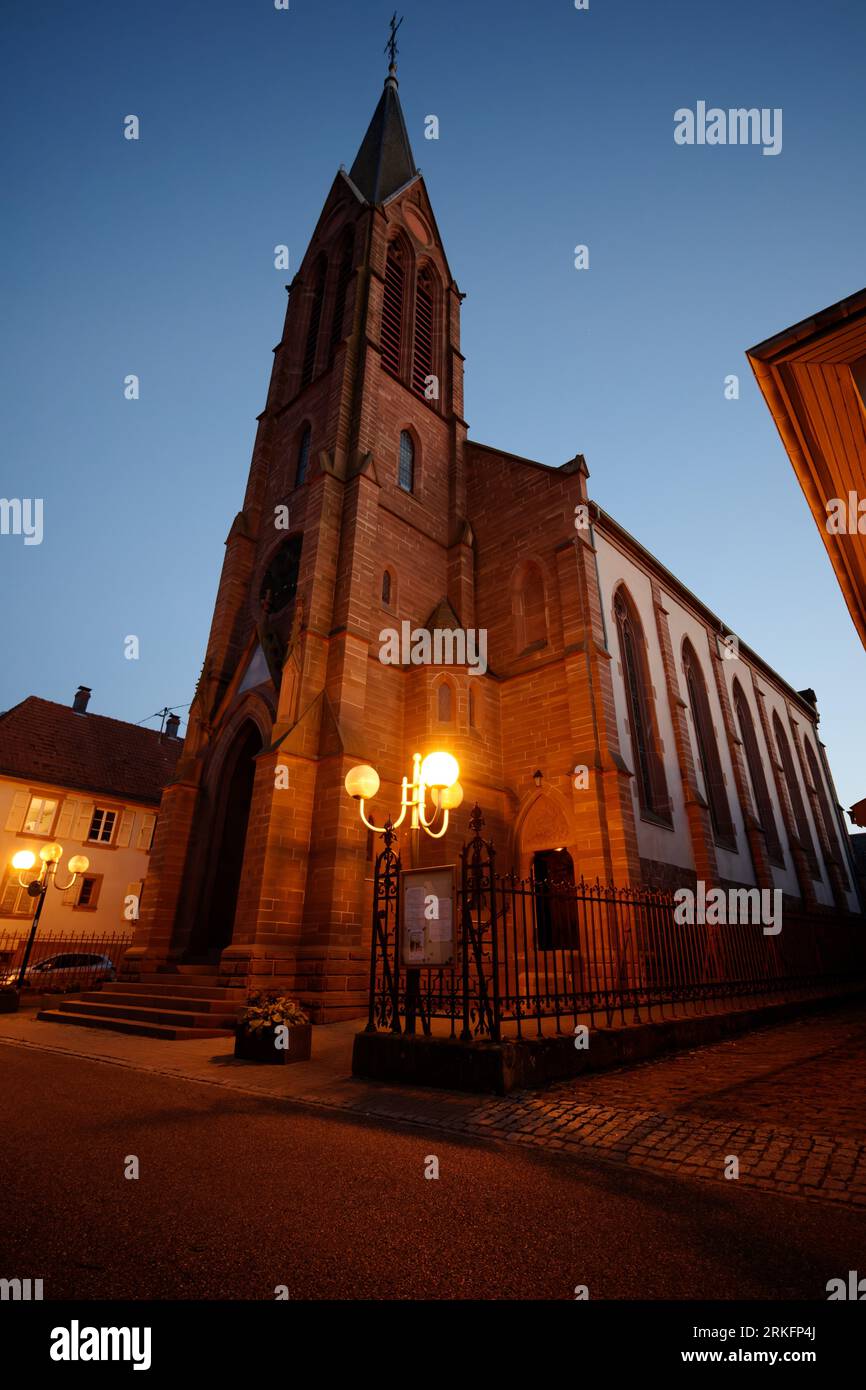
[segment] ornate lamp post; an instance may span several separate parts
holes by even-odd
[[[26,888],[29,895],[38,899],[16,987],[20,991],[23,986],[49,883],[62,892],[66,892],[89,867],[89,859],[83,855],[73,855],[68,862],[68,868],[73,875],[66,885],[56,883],[56,872],[63,855],[63,848],[59,843],[53,842],[43,846],[39,851],[39,858],[42,863],[37,877],[26,883],[22,875],[33,868],[36,862],[36,855],[30,850],[19,850],[12,858],[12,867],[18,871],[19,886]]]
[[[459,766],[455,758],[447,752],[435,751],[422,760],[420,753],[413,754],[412,781],[404,776],[402,783],[401,808],[399,816],[390,827],[394,831],[401,825],[407,814],[411,812],[410,829],[417,832],[421,828],[433,839],[441,838],[447,831],[449,811],[457,808],[463,800],[463,790],[459,783]],[[386,827],[379,827],[369,820],[365,812],[365,802],[376,796],[380,786],[380,779],[376,769],[369,765],[358,765],[350,770],[345,779],[345,787],[348,794],[359,803],[360,817],[367,828],[377,834],[384,834]],[[432,803],[432,812],[428,817],[427,798],[429,790]],[[438,828],[433,829],[441,812],[442,819]]]

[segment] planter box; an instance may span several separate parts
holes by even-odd
[[[288,1048],[276,1048],[276,1028],[262,1028],[251,1032],[240,1025],[236,1026],[234,1054],[236,1058],[262,1064],[285,1064],[309,1060],[311,1055],[312,1024],[302,1024],[288,1025]]]

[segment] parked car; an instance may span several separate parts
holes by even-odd
[[[28,966],[24,980],[24,987],[36,990],[74,990],[86,988],[95,983],[116,980],[116,969],[110,956],[90,953],[65,953],[45,958]],[[20,965],[16,968],[7,968],[0,976],[0,986],[17,985]]]

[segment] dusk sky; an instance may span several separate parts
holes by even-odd
[[[866,796],[865,657],[812,517],[745,357],[746,348],[863,287],[866,5],[859,0],[663,0],[592,0],[586,13],[569,1],[404,0],[399,62],[400,94],[416,160],[425,177],[452,270],[462,291],[469,436],[551,465],[585,454],[591,494],[796,689],[813,686],[842,805]],[[3,305],[4,451],[0,496],[44,499],[43,543],[0,535],[0,582],[5,616],[0,709],[33,694],[68,703],[78,683],[93,687],[91,711],[134,721],[191,700],[205,648],[228,528],[242,503],[258,412],[262,410],[287,294],[339,164],[350,166],[382,89],[391,1],[293,0],[287,12],[267,0],[9,4],[6,8]],[[673,112],[697,105],[783,109],[782,152],[768,157],[758,146],[677,146]],[[274,245],[289,244],[290,272],[274,269]],[[124,400],[124,377],[140,376],[141,399]],[[590,269],[574,269],[575,244],[590,246]],[[123,139],[126,115],[140,117],[141,139]],[[740,400],[725,400],[724,378],[739,375]],[[428,114],[440,118],[439,141],[423,138]],[[139,637],[140,659],[124,659],[126,636]]]

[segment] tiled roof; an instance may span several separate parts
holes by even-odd
[[[30,696],[0,716],[0,773],[32,782],[44,782],[78,790],[101,793],[121,799],[158,803],[163,786],[171,779],[183,744],[181,739],[161,738],[157,731],[92,713],[78,714],[69,706]]]

